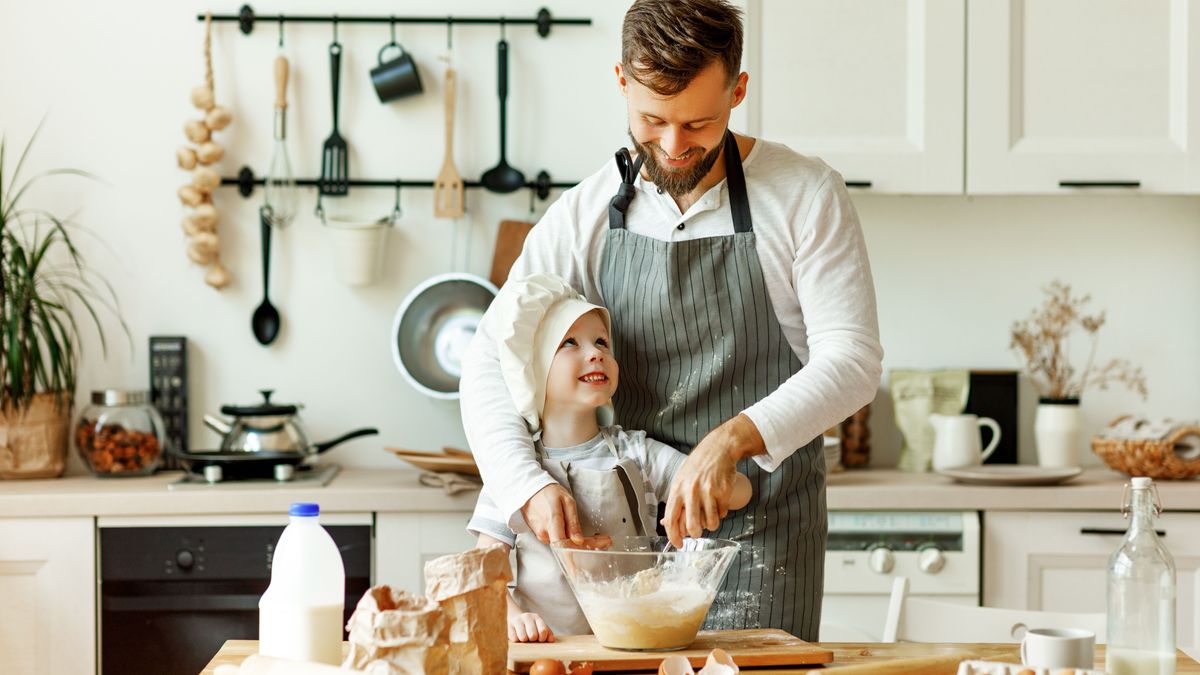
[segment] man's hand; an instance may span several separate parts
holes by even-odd
[[[555,483],[544,487],[534,494],[521,509],[522,515],[533,534],[543,543],[548,544],[570,538],[575,544],[581,545],[585,541],[581,530],[575,501],[569,492],[559,484]]]
[[[705,530],[715,530],[730,508],[730,499],[733,490],[736,462],[743,458],[766,453],[765,444],[753,423],[743,415],[739,415],[714,429],[693,449],[673,479],[662,523],[672,544],[679,548],[684,536],[701,537]]]

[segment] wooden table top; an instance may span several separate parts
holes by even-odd
[[[1019,644],[901,643],[817,643],[822,647],[832,650],[834,654],[834,663],[827,667],[835,669],[840,666],[879,663],[896,659],[935,656],[967,651],[976,659],[1014,663],[1020,663]],[[200,675],[214,675],[216,666],[225,664],[238,665],[249,655],[257,653],[258,642],[254,640],[228,640]],[[1178,650],[1176,674],[1200,674],[1200,663]],[[812,672],[813,668],[775,668],[763,670],[743,668],[742,673],[769,673],[773,675],[800,675]],[[1103,671],[1105,658],[1105,645],[1096,645],[1096,667]],[[344,654],[350,644],[343,643]]]

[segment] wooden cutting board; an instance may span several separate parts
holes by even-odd
[[[503,286],[509,275],[510,269],[522,251],[524,241],[534,224],[526,222],[510,220],[504,220],[499,224],[491,271],[488,279],[498,287]]]
[[[594,663],[594,671],[656,671],[664,658],[669,655],[683,655],[697,669],[702,666],[712,649],[720,648],[729,653],[739,667],[827,664],[833,662],[833,652],[804,641],[778,629],[751,629],[747,630],[702,631],[689,649],[670,652],[638,652],[614,650],[600,646],[593,635],[579,636],[561,636],[555,643],[513,643],[509,645],[508,668],[516,673],[527,673],[535,659],[548,658],[564,661],[588,661]]]

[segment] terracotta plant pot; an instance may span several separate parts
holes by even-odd
[[[66,464],[68,433],[71,411],[69,400],[60,406],[55,404],[67,395],[63,392],[37,393],[28,407],[9,411],[0,411],[0,478],[13,479],[55,478],[63,474]]]

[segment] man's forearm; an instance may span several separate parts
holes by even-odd
[[[736,461],[767,453],[767,449],[763,438],[753,421],[744,414],[739,414],[716,428],[712,433],[718,435],[721,447],[727,448],[733,460]]]

